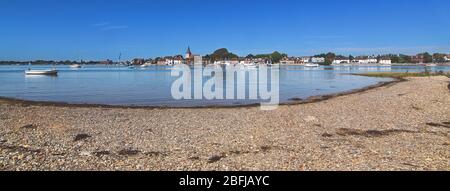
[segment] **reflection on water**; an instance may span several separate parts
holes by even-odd
[[[24,71],[28,69],[47,69],[54,66],[0,66],[0,96],[39,101],[50,101],[74,103],[84,103],[118,105],[163,106],[190,106],[223,105],[245,104],[260,103],[260,100],[173,100],[171,94],[171,85],[177,78],[171,76],[172,66],[151,66],[147,68],[137,67],[133,69],[126,67],[92,65],[81,68],[71,68],[67,66],[56,66],[59,71],[58,76],[24,76]],[[308,68],[301,66],[281,66],[279,75],[280,81],[280,102],[286,102],[293,98],[306,98],[311,96],[335,93],[364,87],[386,81],[391,79],[373,78],[350,75],[352,73],[377,72],[418,72],[425,71],[425,67],[421,66],[351,66]],[[440,71],[450,71],[450,67],[446,66],[431,67],[427,70]],[[243,85],[248,85],[248,81],[237,83]],[[207,81],[207,76],[203,81]]]

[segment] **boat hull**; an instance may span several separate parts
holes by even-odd
[[[306,64],[305,67],[319,67],[319,65],[317,64]]]
[[[55,70],[49,70],[47,71],[25,71],[25,74],[28,75],[57,75],[58,72]]]

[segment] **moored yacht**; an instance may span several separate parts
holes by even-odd
[[[319,67],[319,64],[309,63],[308,63],[304,65],[306,66],[304,67]]]
[[[56,69],[44,70],[35,70],[27,69],[29,70],[25,71],[25,74],[28,75],[57,75],[58,71]]]
[[[70,65],[70,68],[81,68],[81,65],[77,64],[74,64]]]

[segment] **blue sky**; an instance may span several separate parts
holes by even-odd
[[[167,55],[184,54],[188,44],[196,54],[207,54],[218,48],[226,47],[233,52],[244,56],[250,53],[267,53],[276,50],[296,56],[309,55],[331,51],[346,55],[393,53],[403,53],[410,54],[424,51],[435,52],[450,52],[450,1],[446,0],[313,0],[305,1],[293,0],[135,0],[0,0],[0,60],[27,60],[44,59],[67,60],[98,60],[111,59],[116,60],[120,52],[127,59],[138,57],[146,58]]]

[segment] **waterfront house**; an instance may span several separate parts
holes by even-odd
[[[180,55],[176,55],[178,56],[172,56],[174,57],[170,56],[164,57],[165,66],[166,65],[174,65],[183,64],[183,57]],[[162,64],[163,61],[159,62]]]
[[[311,57],[300,57],[299,60],[300,63],[309,63],[311,59]]]
[[[417,54],[419,55],[412,56],[410,57],[411,61],[411,62],[416,63],[424,63],[425,59],[425,56],[422,54]]]
[[[387,58],[381,58],[378,62],[379,64],[388,65],[392,64],[392,63],[391,59]]]
[[[367,64],[373,64],[378,63],[378,62],[377,58],[368,56],[360,56],[356,57],[353,61],[354,63]]]
[[[280,59],[280,64],[290,65],[295,64],[295,58],[284,57],[281,61]]]
[[[109,65],[113,64],[113,61],[108,59],[109,60],[103,61],[101,61],[100,64]]]
[[[323,57],[312,57],[310,61],[313,63],[324,63],[325,62],[325,58]]]
[[[161,58],[157,60],[156,63],[158,65],[167,65],[166,59],[165,58]]]
[[[135,59],[133,59],[132,64],[135,65],[141,65],[145,64],[145,59],[137,58]]]
[[[246,64],[250,64],[254,63],[252,59],[247,58],[245,59],[244,59],[240,61],[239,60],[239,64],[246,65]]]
[[[350,60],[345,58],[338,58],[340,59],[335,59],[332,64],[349,64],[350,62]]]
[[[333,64],[349,64],[350,62],[350,60],[348,59],[335,59],[337,60],[333,60]]]

